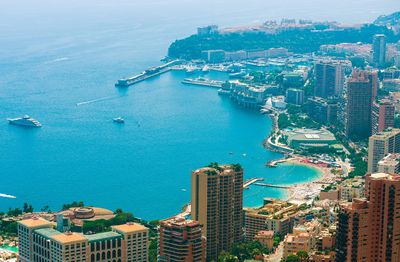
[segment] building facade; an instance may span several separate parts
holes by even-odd
[[[159,233],[158,261],[163,262],[184,262],[188,261],[197,262],[206,262],[206,246],[205,239],[202,235],[202,228],[199,222],[191,220],[187,220],[182,217],[175,217],[173,218],[167,219],[160,222]]]
[[[339,62],[331,61],[320,61],[315,64],[315,84],[314,95],[320,97],[325,98],[337,96],[341,95],[343,89],[344,81],[344,71],[341,64]]]
[[[391,101],[387,100],[383,100],[381,101],[374,101],[372,105],[372,117],[371,121],[372,127],[372,134],[376,134],[394,126],[395,112],[395,107]]]
[[[386,61],[386,36],[381,34],[377,34],[379,35],[375,35],[373,39],[373,61],[376,67],[382,68],[385,67]]]
[[[354,71],[352,78],[348,80],[347,87],[347,100],[345,122],[345,132],[347,137],[352,140],[359,140],[364,139],[369,137],[371,133],[371,117],[373,88],[373,84],[369,77],[369,73],[364,71]]]
[[[289,88],[286,92],[286,102],[290,104],[298,105],[302,105],[304,102],[304,91],[300,89],[293,88]]]
[[[374,135],[369,138],[368,151],[368,173],[374,173],[378,171],[378,162],[382,160],[386,156],[390,153],[400,153],[400,129],[391,129]]]
[[[232,248],[233,244],[239,242],[242,237],[242,228],[243,188],[243,169],[238,165],[222,165],[212,164],[208,167],[201,168],[192,172],[192,186],[191,209],[191,215],[192,219],[198,221],[203,227],[203,235],[207,240],[207,259],[217,259],[220,251],[228,251]]]
[[[89,235],[84,235],[79,233],[67,232],[61,232],[55,229],[53,224],[41,218],[33,218],[18,222],[19,250],[18,262],[82,262],[93,261],[114,262],[148,262],[148,229],[141,225],[133,223],[112,227],[113,231]]]

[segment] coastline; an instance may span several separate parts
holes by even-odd
[[[332,183],[336,180],[336,176],[331,172],[331,168],[325,167],[321,165],[310,163],[306,157],[297,155],[290,158],[280,160],[280,164],[284,163],[305,166],[317,170],[321,174],[316,178],[304,183],[296,184],[290,187],[287,191],[287,200],[293,202],[303,203],[313,199],[318,196],[324,185],[327,185]]]

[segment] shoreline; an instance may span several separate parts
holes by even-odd
[[[285,163],[303,166],[317,170],[320,174],[318,177],[307,182],[298,184],[294,184],[291,188],[287,190],[287,201],[304,203],[314,199],[322,190],[324,185],[328,185],[333,183],[336,179],[336,176],[331,172],[331,168],[326,167],[321,165],[315,164],[308,162],[308,158],[304,156],[295,156],[290,158],[281,160],[280,163]]]

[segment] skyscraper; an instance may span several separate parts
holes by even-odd
[[[172,217],[174,218],[167,219],[160,222],[159,233],[158,262],[183,262],[187,261],[196,262],[206,262],[206,252],[205,239],[202,235],[202,229],[199,222],[191,220],[187,220],[182,217]]]
[[[400,129],[391,129],[374,135],[369,138],[368,153],[368,173],[374,173],[378,171],[378,162],[384,158],[384,157],[390,153],[400,153]]]
[[[216,259],[221,251],[228,251],[232,248],[233,244],[239,242],[242,236],[242,228],[243,188],[243,169],[238,165],[225,165],[211,164],[210,166],[199,169],[192,172],[192,184],[191,213],[192,219],[199,221],[203,228],[203,234],[207,240],[207,258],[212,259]]]
[[[338,218],[336,261],[340,262],[361,261],[369,262],[380,261],[400,261],[400,225],[400,221],[397,216],[400,212],[400,176],[383,173],[374,173],[366,176],[366,199],[354,199],[352,203],[341,204],[341,207]]]
[[[388,100],[380,100],[382,101],[373,102],[372,107],[372,134],[377,134],[375,133],[381,132],[390,127],[394,127],[395,109],[393,103]]]
[[[353,140],[357,140],[364,139],[369,137],[371,133],[371,117],[373,88],[373,84],[371,80],[368,72],[364,71],[354,71],[352,77],[348,80],[347,87],[347,100],[345,122],[345,131],[347,137]]]
[[[386,62],[386,36],[382,34],[378,34],[374,36],[373,41],[373,61],[376,67],[382,68],[385,66]]]
[[[315,64],[315,84],[314,95],[319,97],[326,98],[341,95],[343,89],[344,81],[344,71],[341,64],[339,62],[331,61],[320,61]]]

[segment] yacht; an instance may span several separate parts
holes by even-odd
[[[9,122],[11,124],[23,126],[30,127],[41,127],[42,125],[41,123],[27,115],[25,115],[25,116],[17,118],[9,118],[7,119]]]
[[[114,118],[113,121],[113,122],[118,123],[123,123],[126,121],[121,117],[116,117],[118,118]]]

